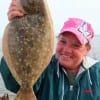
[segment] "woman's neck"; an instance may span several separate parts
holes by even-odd
[[[67,72],[75,73],[79,71],[79,66],[78,68],[72,69],[67,69],[69,68],[65,69]]]
[[[73,73],[77,73],[79,71],[80,67],[80,66],[68,68],[69,67],[65,67],[61,65],[59,66],[63,67],[67,72]]]

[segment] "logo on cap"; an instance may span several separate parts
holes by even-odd
[[[87,31],[88,30],[87,23],[85,22],[83,22],[78,28],[77,30],[81,33],[83,34],[83,36],[87,39],[88,36],[91,35],[91,32]]]

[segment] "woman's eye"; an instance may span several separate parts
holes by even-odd
[[[72,47],[75,48],[80,48],[82,46],[79,44],[72,44]]]
[[[61,40],[59,40],[59,42],[65,44],[66,42],[67,41]]]

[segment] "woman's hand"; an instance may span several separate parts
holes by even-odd
[[[19,16],[20,17],[24,15],[25,13],[25,12],[22,7],[21,8],[20,1],[18,0],[12,0],[11,5],[10,3],[9,9],[7,15],[8,13],[8,20],[10,21],[16,17]]]

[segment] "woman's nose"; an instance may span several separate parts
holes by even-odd
[[[72,51],[70,45],[66,44],[63,48],[63,51],[66,52],[71,52]]]

